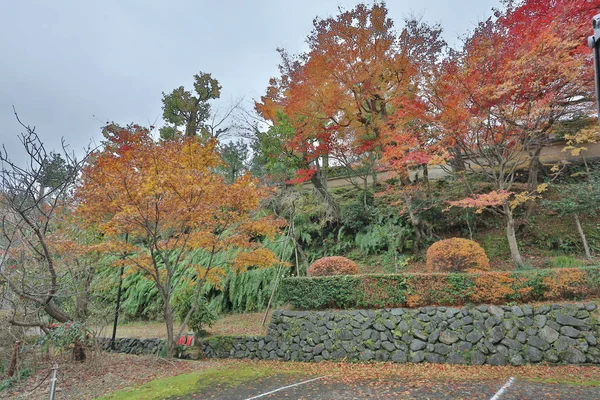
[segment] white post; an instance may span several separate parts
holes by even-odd
[[[59,365],[55,364],[52,368],[52,372],[50,382],[49,400],[54,400],[55,396],[56,384],[57,379],[56,376],[58,366]]]

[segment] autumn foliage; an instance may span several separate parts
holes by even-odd
[[[333,256],[329,257],[324,257],[317,260],[308,268],[307,273],[308,276],[320,276],[343,275],[354,275],[359,273],[358,266],[351,260],[347,258],[339,256]]]
[[[275,236],[281,224],[272,218],[258,214],[261,201],[269,191],[248,175],[243,175],[230,184],[215,171],[221,161],[216,149],[216,140],[202,141],[195,137],[187,137],[166,141],[154,141],[147,129],[139,126],[121,127],[109,124],[104,131],[106,139],[104,148],[93,156],[92,162],[85,168],[77,194],[80,204],[78,212],[89,226],[95,226],[105,237],[105,250],[119,256],[114,265],[125,266],[130,271],[140,271],[154,282],[163,301],[169,344],[173,345],[173,311],[170,303],[178,271],[185,267],[191,273],[195,299],[200,295],[200,288],[206,281],[217,285],[226,273],[225,266],[237,272],[243,271],[249,267],[269,267],[279,262],[276,255],[261,245],[257,238]],[[194,262],[192,252],[202,252],[208,256],[205,263]],[[194,305],[182,325],[182,331],[195,309]],[[225,257],[225,262],[216,263],[214,257],[219,254]]]
[[[491,271],[471,273],[415,273],[380,275],[375,274],[289,278],[282,280],[281,295],[283,301],[298,309],[416,307],[436,305],[441,306],[458,306],[466,304],[488,304],[525,303],[536,301],[557,301],[591,299],[600,295],[600,267],[586,267],[582,268],[548,269],[506,272]]]
[[[427,252],[427,267],[430,272],[460,272],[470,270],[490,270],[489,260],[483,248],[477,243],[468,239],[456,238],[452,238],[439,241],[430,246]]]

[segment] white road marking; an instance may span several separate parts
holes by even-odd
[[[286,389],[301,385],[325,378],[327,376],[323,376],[321,377],[315,378],[301,382],[286,386],[255,396],[246,399],[246,400],[250,400],[255,399],[269,395]]]
[[[500,399],[503,393],[512,385],[514,381],[514,377],[511,377],[506,383],[490,400],[496,400]]]

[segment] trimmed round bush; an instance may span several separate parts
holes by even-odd
[[[432,272],[463,272],[470,269],[485,271],[490,269],[489,260],[483,248],[477,243],[471,240],[459,238],[452,238],[436,242],[430,246],[427,252],[427,268]]]
[[[324,257],[313,262],[307,271],[307,276],[321,276],[344,275],[356,275],[359,271],[358,266],[351,260],[347,258],[339,256],[332,256],[330,257]]]

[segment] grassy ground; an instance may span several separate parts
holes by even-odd
[[[98,400],[163,399],[167,397],[184,395],[192,392],[205,391],[209,388],[213,390],[218,387],[236,387],[263,378],[280,374],[305,376],[300,365],[295,365],[282,370],[278,369],[279,365],[259,364],[251,362],[227,363],[222,365],[204,370],[156,380],[143,385],[118,391],[99,398]]]
[[[261,335],[265,333],[270,319],[270,313],[264,327],[261,326],[264,313],[247,313],[245,314],[231,314],[223,316],[210,328],[207,328],[209,335]],[[164,322],[146,321],[141,321],[122,324],[117,327],[117,337],[138,338],[166,338],[166,328]],[[101,329],[100,336],[109,336],[112,332],[112,327],[108,326]]]

